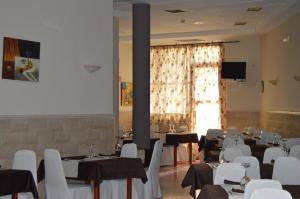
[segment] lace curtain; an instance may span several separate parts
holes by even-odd
[[[151,97],[150,102],[151,124],[168,123],[181,123],[188,124],[190,130],[203,131],[198,127],[201,123],[197,122],[200,118],[203,107],[214,106],[213,108],[217,109],[218,124],[226,124],[225,119],[225,101],[223,97],[225,87],[220,80],[220,69],[222,58],[223,47],[219,45],[185,45],[181,46],[151,47]]]

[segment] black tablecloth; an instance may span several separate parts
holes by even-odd
[[[191,165],[184,178],[181,185],[184,187],[191,186],[190,193],[190,195],[194,197],[195,195],[195,190],[203,188],[206,185],[212,185],[213,183],[213,170],[210,166],[205,163],[201,163],[199,164],[195,164]],[[260,167],[260,171],[261,179],[272,179],[273,165],[269,164],[261,164]]]
[[[195,190],[198,189],[202,188],[204,185],[213,184],[213,171],[211,167],[209,165],[205,164],[194,164],[192,165],[191,165],[184,178],[181,185],[184,188],[188,186],[191,186],[190,193],[191,196],[195,196]]]
[[[129,178],[127,177],[136,178],[140,178],[144,183],[148,180],[142,162],[140,158],[113,158],[111,159],[100,160],[90,161],[80,161],[78,167],[78,180],[94,180],[100,183],[104,180],[120,179]],[[45,178],[44,163],[43,159],[40,163],[38,170],[38,182]]]
[[[197,198],[198,199],[228,199],[228,193],[219,185],[208,185],[204,186],[199,195]],[[291,194],[293,199],[299,199],[300,197],[300,185],[283,185],[283,189],[287,191]]]
[[[166,136],[166,145],[178,145],[180,143],[198,143],[198,137],[196,133],[167,133]]]
[[[33,177],[30,171],[24,170],[18,170],[11,169],[7,170],[0,170],[0,196],[9,195],[15,193],[27,192],[31,192],[32,193],[34,198],[37,199],[39,198],[35,182]]]

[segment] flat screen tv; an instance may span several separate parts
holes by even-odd
[[[222,62],[221,74],[221,78],[224,79],[246,79],[246,62]]]

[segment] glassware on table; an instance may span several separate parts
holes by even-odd
[[[89,146],[88,155],[89,160],[90,159],[97,156],[96,155],[94,148],[95,145],[94,144],[90,144]]]
[[[245,174],[243,178],[241,179],[240,184],[241,188],[244,189],[247,183],[251,180],[247,175],[247,169],[251,166],[250,163],[241,163],[241,164],[245,169]]]

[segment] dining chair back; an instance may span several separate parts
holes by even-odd
[[[135,143],[132,143],[128,144],[124,144],[122,147],[120,157],[136,158],[137,158],[137,147]]]
[[[223,149],[226,148],[231,147],[235,145],[243,145],[244,143],[244,139],[240,136],[235,136],[237,135],[233,136],[230,135],[226,136],[225,140],[224,138],[222,149],[223,147]]]
[[[219,159],[220,163],[222,159],[222,158],[227,162],[233,162],[234,159],[239,156],[243,156],[243,154],[241,150],[237,148],[225,148],[225,150],[220,152]]]
[[[218,138],[218,136],[223,136],[224,134],[222,130],[220,129],[208,129],[206,135],[206,139],[209,139]]]
[[[244,199],[250,199],[251,196],[254,191],[259,189],[268,188],[278,189],[281,190],[282,188],[282,187],[279,181],[275,180],[265,179],[254,179],[247,183],[245,189]]]
[[[248,145],[242,144],[238,145],[233,145],[232,148],[236,148],[241,150],[243,155],[246,156],[251,156],[251,149]]]
[[[279,147],[273,147],[265,149],[263,160],[263,163],[269,163],[269,164],[273,162],[275,162],[275,160],[279,157],[283,157],[285,156],[285,152]]]
[[[251,179],[260,179],[260,167],[259,162],[256,157],[252,156],[238,156],[240,157],[236,157],[233,162],[236,163],[241,163],[241,165],[245,165],[248,164],[246,170],[247,176]]]
[[[265,188],[263,189],[259,189],[253,192],[253,193],[250,198],[251,199],[292,199],[292,197],[290,193],[284,190],[269,188]]]
[[[297,158],[293,157],[281,157],[277,158],[274,164],[273,173],[272,179],[276,179],[277,180],[283,185],[300,185],[300,162]]]
[[[245,168],[240,165],[242,164],[236,163],[222,163],[217,167],[214,179],[214,184],[216,185],[220,185],[224,184],[224,180],[227,180],[236,182],[240,182],[243,177],[245,174]]]
[[[291,146],[289,156],[292,157],[296,157],[299,161],[300,159],[300,145],[293,145],[295,146]]]

